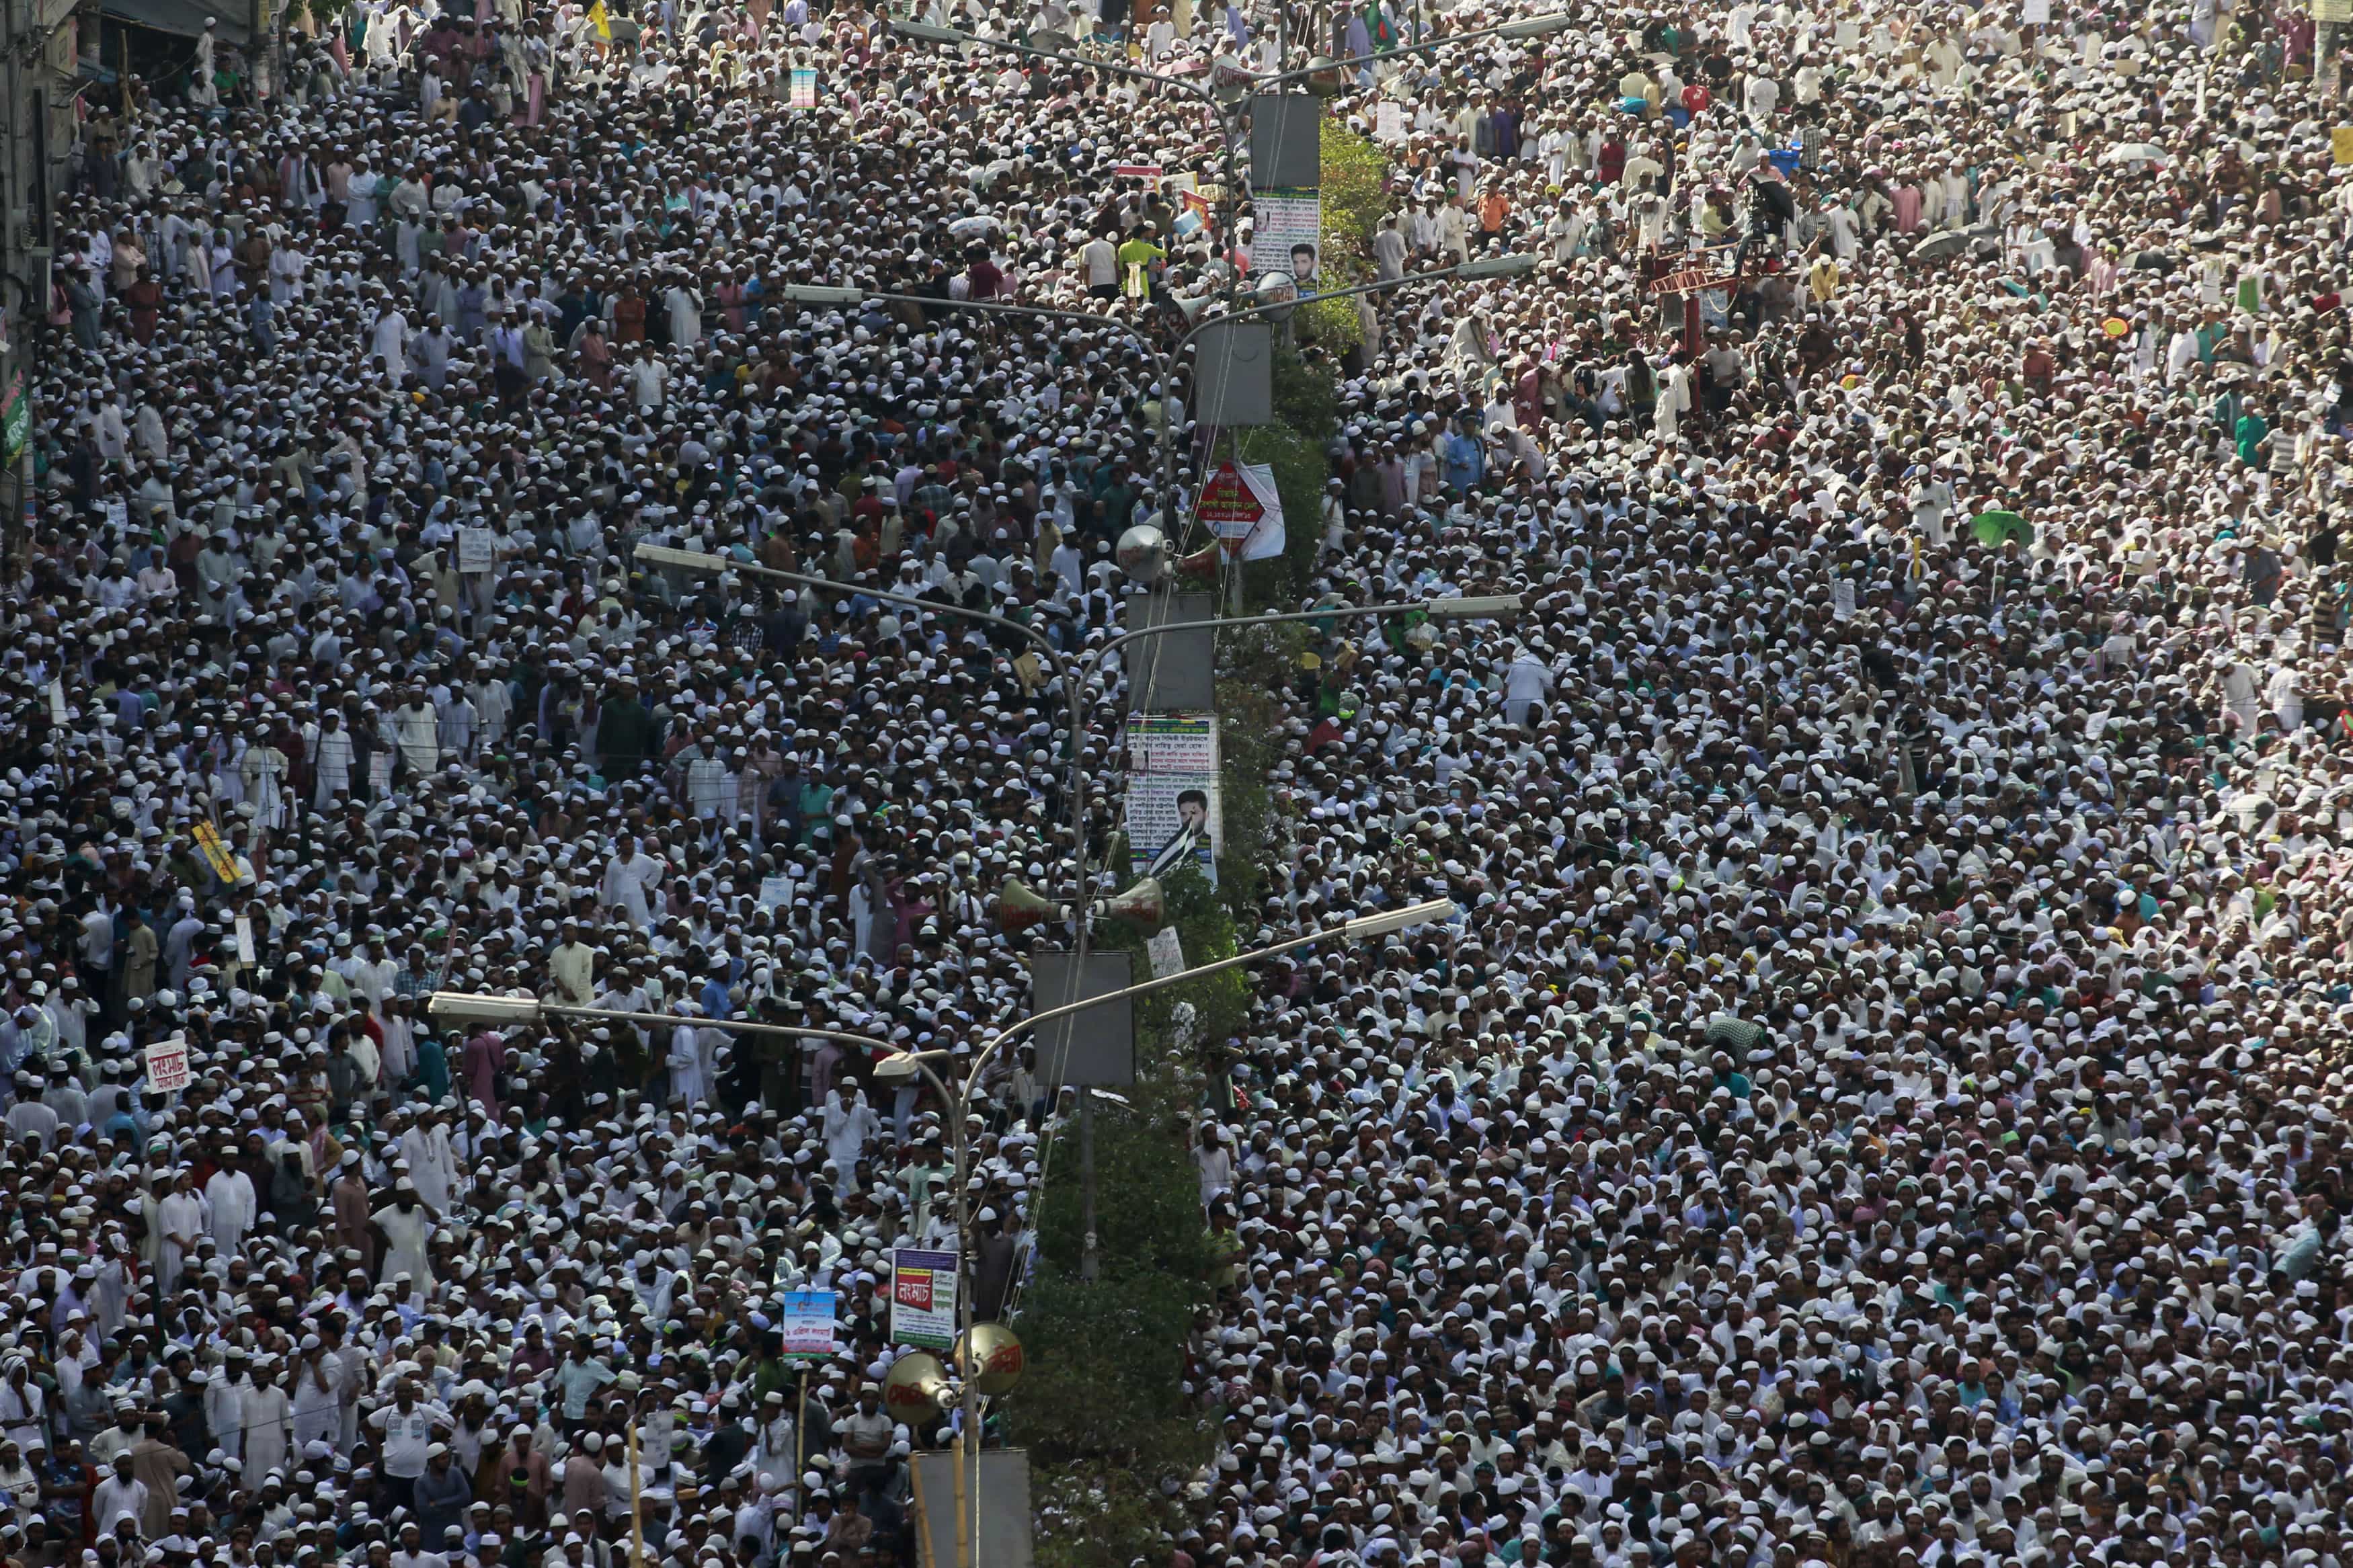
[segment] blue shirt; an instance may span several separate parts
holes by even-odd
[[[1467,490],[1478,482],[1483,464],[1483,453],[1480,441],[1458,430],[1448,436],[1443,444],[1443,471],[1445,483],[1458,489]]]

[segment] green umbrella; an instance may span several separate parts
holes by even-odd
[[[1971,524],[1972,531],[1979,542],[1990,547],[1998,547],[2006,540],[2014,540],[2022,545],[2031,544],[2034,531],[2021,515],[2011,510],[1992,510],[1977,514]]]

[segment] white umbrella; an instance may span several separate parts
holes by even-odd
[[[2140,163],[2162,163],[2168,160],[2165,150],[2154,143],[2144,142],[2120,143],[2111,148],[2103,157],[2103,163],[2109,165]]]
[[[1945,230],[1931,236],[1914,247],[1911,258],[1915,262],[1936,261],[1960,253],[1968,246],[1970,237],[1961,230]]]

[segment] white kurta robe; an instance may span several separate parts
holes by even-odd
[[[179,1271],[186,1263],[186,1255],[171,1237],[186,1237],[193,1241],[205,1234],[205,1199],[195,1192],[174,1192],[164,1196],[159,1209],[163,1215],[163,1258],[158,1266],[167,1285],[179,1282]]]
[[[829,1160],[837,1168],[845,1181],[851,1175],[868,1138],[879,1131],[880,1120],[867,1103],[861,1091],[852,1091],[852,1098],[845,1100],[843,1090],[834,1089],[824,1110],[823,1131]]]
[[[216,1172],[206,1187],[209,1211],[206,1230],[223,1255],[234,1257],[258,1217],[258,1197],[251,1179],[242,1172]]]
[[[698,1030],[692,1024],[682,1021],[673,1027],[666,1060],[670,1079],[670,1094],[683,1099],[690,1109],[703,1105],[708,1098]]]
[[[652,858],[638,852],[627,861],[617,859],[608,864],[602,882],[601,901],[607,906],[621,908],[631,923],[642,931],[651,925],[649,894],[659,880],[659,866]]]

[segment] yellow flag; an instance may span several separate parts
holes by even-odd
[[[603,0],[594,0],[586,15],[600,38],[609,41],[611,35],[608,13]]]
[[[2353,163],[2353,127],[2336,127],[2331,130],[2332,160],[2335,166],[2343,167]]]

